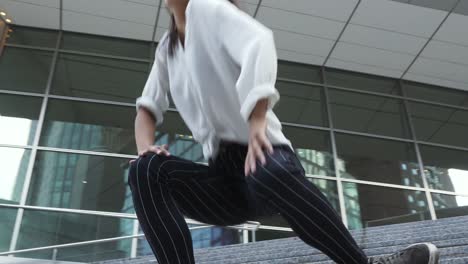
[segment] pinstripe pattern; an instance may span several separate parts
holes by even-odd
[[[308,244],[322,251],[339,264],[367,263],[367,258],[351,236],[338,215],[320,191],[305,177],[303,168],[292,150],[286,145],[274,145],[274,154],[266,154],[267,162],[264,167],[258,162],[258,170],[246,178],[243,174],[247,146],[239,144],[222,141],[218,154],[214,159],[210,159],[208,166],[195,163],[172,155],[166,156],[149,153],[132,163],[128,180],[131,188],[137,216],[147,239],[160,264],[195,264],[191,237],[184,216],[209,224],[221,226],[240,224],[248,220],[255,220],[266,213],[265,208],[271,208],[282,215],[301,239]]]
[[[136,183],[136,190],[133,184],[132,189],[134,193],[138,193],[138,195],[133,195],[133,200],[135,208],[136,213],[139,219],[144,219],[148,222],[150,221],[144,205],[143,195],[141,195],[139,171],[140,164],[141,160],[138,158],[136,169],[136,176],[132,178],[134,179],[136,178],[137,185]],[[148,241],[153,251],[155,251],[155,247],[161,248],[160,253],[163,253],[155,256],[157,257],[159,263],[162,261],[160,255],[164,256],[164,259],[169,262],[168,257],[162,245],[163,245],[159,239],[153,227],[151,225],[142,227],[145,233],[149,233],[148,229],[153,232],[149,234],[155,235],[153,236],[149,235],[150,239]],[[158,241],[157,245],[154,240]],[[144,215],[144,218],[141,216]]]
[[[297,182],[313,196],[320,200],[320,204],[323,204],[327,206],[332,216],[327,216],[325,213],[317,209],[317,207],[311,204],[310,201],[306,200],[305,197],[300,195],[289,187],[288,185],[283,182],[272,173],[270,171],[269,173],[272,177],[279,181],[289,190],[296,195],[308,205],[314,209],[326,219],[335,228],[337,232],[341,233],[341,237],[345,238],[348,243],[353,246],[355,250],[359,251],[360,250],[353,238],[349,233],[347,229],[343,225],[337,226],[336,222],[341,220],[340,218],[331,205],[326,199],[319,191],[315,191],[311,188],[312,184],[308,184],[309,186],[306,185],[306,183],[310,183],[307,180],[303,181],[300,180],[296,177],[288,170],[278,161],[274,157],[270,156],[274,163],[275,163],[289,175],[290,179],[294,179]],[[330,219],[330,217],[334,217],[334,220]],[[284,157],[281,151],[280,154]],[[266,168],[263,169],[267,170]]]
[[[151,163],[156,155],[155,153],[151,158],[147,167],[147,173],[146,175],[148,184],[147,186],[149,190],[151,199],[153,205],[154,211],[155,211],[157,215],[159,220],[167,233],[174,248],[177,252],[176,244],[175,246],[174,240],[171,235],[165,224],[159,213],[159,209],[166,209],[170,213],[169,209],[167,208],[167,204],[164,205],[166,206],[156,206],[152,192],[152,190],[150,180],[150,175],[149,171],[151,167]],[[161,197],[164,199],[163,193],[161,189],[161,186],[159,184]],[[160,170],[159,168],[156,179],[158,182],[159,178]],[[177,260],[178,258],[178,263],[181,263],[181,261],[178,254],[176,254]],[[176,225],[181,233],[183,233],[182,232],[176,221]],[[161,164],[160,168],[164,165],[162,164]],[[185,242],[185,237],[184,240]]]

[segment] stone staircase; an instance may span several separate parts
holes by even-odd
[[[441,255],[440,263],[447,264],[468,264],[468,216],[441,219],[436,221],[425,221],[376,227],[352,231],[353,236],[368,255],[373,256],[389,254],[414,243],[425,242],[431,242],[439,247]],[[291,264],[302,263],[330,264],[334,263],[326,256],[302,242],[298,237],[264,241],[254,243],[199,249],[195,251],[197,264],[239,264],[243,263],[254,264]],[[153,256],[144,256],[139,258],[112,260],[95,263],[104,264],[131,264],[158,263]]]

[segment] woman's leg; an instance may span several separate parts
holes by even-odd
[[[140,157],[131,164],[128,182],[132,191],[133,200],[136,213],[141,226],[159,264],[195,264],[193,253],[192,241],[189,229],[184,219],[184,215],[201,222],[216,225],[231,225],[243,223],[247,220],[247,211],[248,200],[242,195],[242,185],[225,183],[225,177],[217,176],[210,167],[173,156],[158,155],[154,153],[148,153],[145,157]],[[232,192],[223,191],[222,186],[230,186],[239,190]]]
[[[327,255],[337,263],[356,264],[360,264],[367,263],[367,257],[357,244],[343,223],[339,216],[318,188],[306,179],[304,170],[295,153],[287,147],[275,147],[273,155],[267,154],[267,162],[265,167],[258,163],[258,168],[256,172],[247,177],[249,185],[256,190],[257,195],[269,201],[271,206],[275,207],[288,222],[291,227],[304,242],[320,250]]]

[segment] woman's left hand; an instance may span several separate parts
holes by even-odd
[[[245,176],[247,176],[251,173],[254,173],[256,170],[256,160],[259,159],[262,165],[266,165],[266,159],[264,154],[264,150],[267,150],[270,154],[273,153],[273,147],[266,135],[266,128],[267,124],[265,116],[257,118],[253,117],[250,120],[250,132],[248,148],[248,152],[246,156],[245,163]]]

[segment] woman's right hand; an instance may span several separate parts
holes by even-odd
[[[165,144],[161,146],[153,145],[148,147],[148,148],[141,150],[138,152],[138,156],[141,157],[145,155],[145,154],[149,152],[153,152],[159,155],[160,154],[162,154],[166,156],[170,156],[171,155],[168,150],[168,146],[169,145]],[[134,159],[129,161],[130,164],[136,160],[137,159]]]

